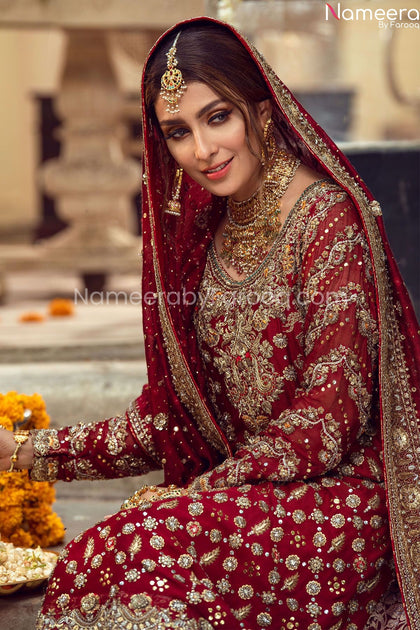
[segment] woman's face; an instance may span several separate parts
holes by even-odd
[[[247,142],[245,123],[243,116],[238,108],[222,98],[206,84],[199,82],[191,82],[178,102],[180,112],[171,114],[166,111],[167,103],[159,96],[155,104],[155,111],[169,150],[179,167],[183,168],[193,179],[211,193],[218,196],[230,196],[239,201],[246,199],[253,194],[259,185],[262,171],[258,144],[255,137],[250,139],[255,155],[251,152]],[[259,107],[259,119],[263,128],[268,117],[267,102]]]

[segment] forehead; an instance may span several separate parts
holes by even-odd
[[[169,113],[167,110],[168,103],[159,95],[154,104],[156,115],[159,121],[167,121],[183,119],[187,117],[197,115],[205,106],[214,101],[223,100],[211,87],[204,83],[200,82],[190,82],[178,102],[179,113]]]

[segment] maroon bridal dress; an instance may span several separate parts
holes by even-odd
[[[390,581],[395,578],[405,607],[394,627],[420,628],[419,417],[419,336],[414,313],[385,236],[380,207],[345,157],[298,103],[254,49],[229,26],[223,25],[249,52],[271,90],[277,123],[287,149],[319,173],[319,180],[306,189],[295,204],[270,251],[256,271],[240,283],[225,274],[211,242],[226,200],[213,198],[188,177],[183,177],[180,217],[164,215],[165,172],[175,168],[154,125],[144,113],[143,254],[143,314],[148,383],[124,415],[96,423],[34,433],[35,459],[31,477],[40,480],[96,479],[137,475],[164,468],[165,483],[187,488],[187,494],[124,509],[83,533],[65,547],[50,581],[36,628],[242,629],[351,630],[377,627]],[[210,27],[215,21],[203,17],[177,25],[165,35],[168,50],[180,28]]]

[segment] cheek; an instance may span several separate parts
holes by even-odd
[[[173,142],[167,144],[168,149],[171,155],[179,166],[187,170],[188,165],[191,161],[190,151],[188,147],[186,142],[182,142],[178,143]]]
[[[246,140],[245,127],[242,121],[237,121],[232,127],[228,136],[225,133],[225,142],[228,138],[229,145],[238,152],[241,152],[245,150],[249,151]]]
[[[238,154],[245,160],[253,163],[257,160],[250,150],[246,135],[246,131],[245,126],[242,120],[237,122],[234,129],[231,130],[230,137],[230,148]],[[256,142],[252,143],[251,141],[251,146],[258,144]],[[257,151],[254,146],[254,151],[258,154],[258,149]]]

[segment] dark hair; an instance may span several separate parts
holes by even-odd
[[[145,106],[149,120],[158,127],[154,109],[154,104],[159,95],[161,87],[161,78],[167,67],[167,59],[166,54],[172,45],[176,36],[180,32],[177,44],[176,57],[185,82],[201,82],[207,84],[224,99],[229,101],[239,108],[245,120],[247,141],[251,149],[249,138],[253,134],[264,148],[262,131],[257,122],[257,104],[262,101],[271,97],[269,90],[258,67],[246,49],[228,28],[216,23],[196,21],[184,24],[179,30],[174,30],[161,40],[149,60],[144,79]]]

